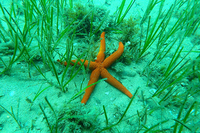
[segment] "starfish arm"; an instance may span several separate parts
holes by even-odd
[[[133,96],[120,82],[116,79],[104,68],[101,70],[101,77],[103,78],[107,78],[107,80],[106,81],[113,86],[125,94],[130,98]]]
[[[97,68],[97,63],[92,61],[88,62],[90,61],[86,60],[85,63],[83,59],[80,59],[81,62],[84,62],[84,66],[87,67],[88,67],[88,63],[89,65],[89,69],[91,70],[95,70],[93,69]],[[80,65],[81,65],[79,61],[78,63]],[[72,61],[73,61],[73,60],[72,59]],[[75,61],[76,63],[76,60]]]
[[[90,64],[89,62],[87,59],[85,62],[84,61],[84,59],[80,59],[81,62],[83,62],[84,62],[84,65],[86,68],[88,66],[88,62],[89,63],[89,68],[90,70],[94,70],[97,66],[96,62],[94,62],[90,61]],[[66,61],[62,62],[60,60],[56,60],[65,66],[67,66],[67,62]],[[71,60],[70,65],[72,65],[73,66],[77,60]],[[79,62],[77,63],[80,65],[82,64]]]
[[[100,44],[100,48],[99,52],[97,56],[96,62],[103,62],[103,61],[105,57],[105,53],[104,55],[105,49],[105,32],[102,32],[101,37],[102,39]]]
[[[115,61],[121,56],[124,50],[124,46],[121,41],[120,43],[119,41],[119,45],[118,50],[113,53],[113,54],[106,58],[103,62],[103,66],[106,68],[107,68]]]
[[[100,74],[100,69],[98,68],[94,70],[93,70],[91,74],[90,79],[88,83],[88,86],[92,84],[93,83],[97,82],[99,78]],[[88,100],[92,92],[96,85],[97,84],[93,85],[89,87],[85,90],[85,93],[81,101],[81,103],[87,104],[86,103]]]

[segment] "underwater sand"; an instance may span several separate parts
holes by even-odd
[[[12,67],[10,75],[4,75],[0,76],[0,104],[10,112],[12,107],[15,115],[22,125],[22,129],[20,129],[14,119],[6,112],[0,108],[0,132],[3,133],[48,133],[49,129],[39,106],[40,103],[49,118],[51,122],[55,122],[53,114],[49,108],[44,98],[47,97],[54,109],[56,113],[61,114],[64,110],[73,108],[81,114],[78,115],[90,115],[94,120],[95,114],[99,116],[97,119],[99,128],[106,127],[106,122],[103,110],[103,106],[104,104],[108,117],[109,124],[117,122],[121,117],[131,99],[106,82],[99,82],[96,86],[86,105],[80,103],[82,96],[77,98],[67,105],[67,101],[79,91],[81,86],[81,82],[85,79],[82,88],[86,87],[90,76],[90,72],[84,77],[83,71],[80,71],[78,75],[67,85],[68,92],[64,93],[57,88],[52,86],[47,89],[32,103],[31,102],[38,91],[46,87],[50,86],[40,74],[35,69],[33,65],[31,69],[31,79],[29,76],[27,63],[23,62],[16,62]],[[156,90],[156,87],[148,87],[147,84],[148,78],[142,74],[142,73],[148,62],[153,56],[156,47],[152,46],[149,50],[151,54],[148,55],[137,63],[133,62],[129,65],[123,64],[122,72],[117,72],[113,66],[107,70],[128,89],[133,95],[138,88],[140,88],[122,122],[111,130],[105,131],[108,132],[132,133],[138,129],[137,111],[142,112],[144,109],[141,92],[142,91],[145,97],[149,99]],[[148,116],[146,124],[149,127],[158,123],[166,119],[172,119],[176,118],[179,110],[179,107],[170,106],[163,109],[158,109]],[[132,16],[136,18],[141,18],[143,15],[148,3],[146,0],[135,1],[135,3],[127,15],[127,17]],[[95,6],[102,6],[110,10],[110,14],[113,14],[120,5],[120,1],[114,0],[106,0],[108,4],[105,4],[105,0],[93,0]],[[154,99],[150,99],[145,102],[148,106],[147,110],[158,107],[157,102],[159,98],[155,97]],[[183,43],[184,47],[183,51],[191,48],[192,46],[193,36],[186,38]],[[57,80],[50,70],[46,70],[44,74],[54,82]],[[119,45],[117,41],[106,37],[106,45],[113,43]],[[175,122],[171,120],[169,122],[164,124],[159,128],[171,127]],[[9,8],[9,4],[11,0],[1,1],[1,3],[4,7]],[[173,2],[170,0],[166,0],[164,8],[168,9]],[[191,53],[186,59],[192,59],[197,57],[199,53]],[[153,10],[152,19],[155,19],[159,6]],[[169,64],[168,63],[171,57],[166,57],[161,65]],[[71,132],[80,132],[80,129],[78,129]],[[195,50],[199,50],[199,45],[195,48]],[[196,34],[200,35],[199,31],[198,29]],[[194,98],[190,98],[191,102],[193,102]],[[80,2],[83,3],[88,1],[86,0]],[[118,62],[112,65],[116,66]],[[3,58],[8,59],[5,55]],[[200,98],[198,95],[198,101]]]

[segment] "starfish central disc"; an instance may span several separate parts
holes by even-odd
[[[101,72],[103,68],[104,70],[104,67],[102,63],[100,63],[99,62],[98,67],[100,70]]]

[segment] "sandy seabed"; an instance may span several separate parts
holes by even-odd
[[[59,89],[48,84],[44,78],[37,71],[34,67],[30,68],[31,74],[31,79],[29,75],[27,62],[19,61],[14,64],[9,75],[0,75],[0,105],[11,112],[11,107],[15,116],[19,122],[22,128],[20,129],[16,122],[11,115],[1,108],[0,109],[0,133],[27,133],[45,133],[50,132],[46,121],[39,105],[41,105],[47,116],[51,126],[55,121],[55,116],[45,100],[46,97],[56,112],[57,117],[61,118],[66,115],[67,117],[76,115],[81,117],[79,119],[71,118],[59,123],[58,127],[64,131],[75,132],[96,132],[106,126],[106,121],[103,109],[103,104],[105,107],[109,124],[114,124],[120,119],[124,112],[130,101],[130,98],[106,82],[104,81],[97,84],[86,105],[80,103],[82,95],[69,103],[70,98],[80,91],[80,88],[87,86],[91,72],[85,74],[81,70],[74,79],[67,85],[68,90],[65,94]],[[151,98],[152,94],[158,89],[154,86],[148,86],[146,85],[157,77],[155,73],[149,82],[149,77],[142,74],[148,62],[153,58],[157,47],[153,46],[149,49],[150,54],[145,57],[138,62],[133,61],[128,65],[124,64],[120,65],[122,67],[120,72],[116,70],[118,62],[114,64],[114,67],[109,68],[108,71],[128,89],[133,94],[139,89],[122,122],[110,130],[104,132],[121,132],[126,133],[138,131],[144,123],[148,128],[165,120],[170,120],[166,123],[160,124],[159,129],[167,129],[174,125],[175,121],[172,119],[177,119],[178,114],[181,106],[179,104],[166,106],[162,105],[158,105],[159,97]],[[146,0],[136,1],[128,13],[126,18],[132,16],[137,19],[141,19],[147,7],[148,3]],[[111,0],[93,0],[94,5],[109,10],[112,15],[120,5],[121,1]],[[193,47],[194,43],[200,41],[194,41],[194,38],[200,36],[200,31],[198,28],[195,34],[185,38],[183,44],[184,48],[183,51],[187,51]],[[195,94],[195,97],[189,97],[184,112],[185,114],[192,103],[196,100],[200,100],[200,96]],[[43,66],[44,73],[52,82],[56,82],[55,76],[50,70]],[[158,65],[165,66],[170,63],[174,50],[172,50],[170,54]],[[109,35],[107,39],[106,35],[106,46],[112,43],[119,44],[115,39],[111,39],[116,36]],[[156,5],[152,13],[152,21],[157,17],[159,6]],[[192,52],[186,58],[196,59],[200,52]],[[11,0],[1,2],[2,6],[9,10]],[[167,10],[174,1],[166,0],[164,7]],[[178,86],[182,92],[186,89],[184,80]],[[142,116],[147,116],[147,118],[140,118],[141,119],[147,119],[147,121],[139,124],[139,113]],[[48,88],[43,92],[32,102],[37,93],[48,86]],[[172,22],[168,23],[170,28],[177,19],[175,16],[172,16]],[[78,42],[76,47],[87,45],[84,41],[82,43]],[[8,55],[4,55],[2,51],[0,55],[4,59],[9,59]],[[200,47],[197,44],[192,51],[199,51]],[[74,0],[77,3],[87,3],[87,0],[79,1]],[[155,65],[152,72],[156,73],[156,71],[158,66]],[[86,124],[93,125],[94,130],[89,128]],[[199,109],[196,110],[197,117],[199,117]],[[1,62],[0,72],[3,68]],[[145,103],[143,101],[142,93],[145,99]],[[156,109],[149,113],[148,110]],[[144,115],[145,110],[147,110],[147,115]],[[3,17],[2,11],[0,15],[2,19]],[[42,63],[37,63],[41,66],[42,66]],[[126,5],[130,0],[126,1]],[[0,41],[0,47],[2,46]],[[182,59],[185,56],[181,56]]]

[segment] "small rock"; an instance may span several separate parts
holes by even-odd
[[[153,88],[148,91],[152,94],[154,94],[156,91],[156,89]]]
[[[106,95],[109,95],[109,92],[105,92]]]

